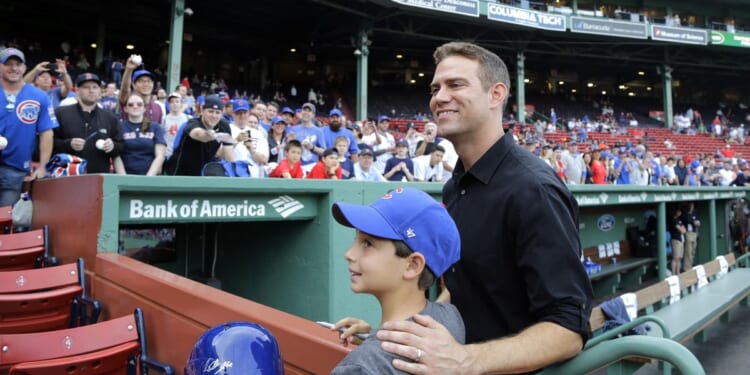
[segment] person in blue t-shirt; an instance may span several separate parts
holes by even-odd
[[[315,125],[315,106],[310,103],[304,103],[300,115],[300,122],[288,131],[288,137],[299,141],[303,145],[303,150],[301,160],[303,169],[307,172],[315,165],[324,151],[328,148],[322,130]]]
[[[40,167],[31,175],[35,178],[44,177],[46,164],[51,156],[53,145],[53,129],[59,126],[48,97],[43,91],[25,82],[23,76],[26,70],[24,53],[15,48],[6,48],[0,51],[0,85],[4,93],[0,97],[0,206],[11,205],[19,199],[25,176],[30,172],[32,157],[38,136],[40,154],[39,161]]]
[[[124,145],[119,157],[114,160],[115,171],[119,174],[131,174],[153,176],[160,175],[165,158],[166,146],[163,131],[160,125],[152,122],[144,121],[145,108],[143,99],[138,94],[132,94],[127,100],[124,110],[128,117],[120,122],[121,129]]]
[[[348,149],[344,150],[347,154],[339,156],[345,156],[351,159],[353,163],[357,163],[359,148],[357,144],[357,140],[352,131],[343,126],[342,112],[338,109],[334,108],[329,113],[329,125],[321,128],[324,136],[326,145],[335,147],[335,139],[341,136],[345,137],[349,140]]]

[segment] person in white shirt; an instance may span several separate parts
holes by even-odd
[[[365,181],[381,182],[386,180],[380,172],[373,165],[375,156],[373,150],[367,147],[360,148],[358,162],[354,164],[354,180]]]
[[[385,167],[387,160],[393,157],[393,152],[395,149],[396,143],[394,138],[390,131],[390,118],[387,116],[380,116],[378,119],[376,130],[374,134],[375,140],[373,145],[372,145],[374,153],[377,159],[375,166],[381,173],[385,173]]]
[[[233,105],[234,117],[234,121],[230,126],[232,138],[237,141],[234,147],[234,157],[236,161],[240,160],[245,161],[250,165],[249,170],[251,177],[265,177],[265,165],[268,161],[270,152],[267,137],[264,137],[262,132],[252,126],[252,123],[258,124],[259,120],[257,116],[251,113],[248,102],[244,100],[236,100]]]
[[[182,110],[182,96],[177,91],[168,96],[167,100],[169,104],[170,111],[162,120],[161,126],[163,131],[165,142],[166,140],[166,158],[168,159],[172,154],[175,138],[179,128],[188,121],[188,117]]]
[[[416,154],[416,149],[419,142],[424,140],[423,136],[418,133],[416,129],[416,124],[413,122],[409,122],[406,127],[407,127],[407,131],[404,137],[408,144],[409,151],[408,155],[413,158]]]
[[[452,177],[453,171],[456,164],[458,160],[458,155],[454,147],[452,142],[444,138],[437,144],[445,150],[443,158],[443,181],[446,181]]]
[[[443,157],[445,153],[445,149],[438,144],[429,155],[424,155],[416,157],[412,159],[414,166],[414,173],[415,181],[430,182],[443,182],[444,173],[443,162]]]
[[[733,168],[730,160],[724,160],[723,164],[723,168],[719,170],[720,182],[720,186],[729,186],[737,177],[736,173]]]

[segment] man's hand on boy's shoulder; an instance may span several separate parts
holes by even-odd
[[[393,321],[384,323],[382,328],[377,332],[377,338],[383,341],[381,345],[383,350],[406,358],[413,358],[412,362],[399,359],[394,359],[393,364],[396,369],[412,374],[465,374],[464,367],[469,361],[470,354],[464,345],[457,342],[447,328],[429,316],[417,314],[413,316],[414,321]]]

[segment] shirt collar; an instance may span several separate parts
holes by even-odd
[[[491,148],[487,150],[468,172],[464,170],[463,162],[459,158],[454,175],[458,177],[463,177],[466,173],[471,174],[475,178],[484,184],[488,184],[498,167],[502,162],[505,157],[515,145],[511,135],[504,134]]]

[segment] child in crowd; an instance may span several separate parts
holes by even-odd
[[[182,96],[176,92],[171,94],[167,97],[170,112],[162,119],[161,127],[164,135],[164,139],[166,143],[166,153],[165,157],[168,158],[172,155],[175,138],[179,128],[188,121],[187,115],[181,111],[182,107]]]
[[[342,170],[339,164],[339,152],[334,148],[330,148],[325,150],[320,161],[315,164],[307,176],[308,179],[333,179],[340,180],[342,175]]]
[[[384,176],[388,181],[414,181],[414,168],[413,161],[408,156],[408,143],[404,140],[400,140],[396,145],[395,149],[396,149],[394,156],[385,163]]]
[[[431,302],[425,296],[425,290],[453,264],[460,259],[460,240],[457,227],[445,208],[425,192],[412,188],[396,188],[369,206],[364,206],[338,202],[332,206],[332,215],[338,223],[356,229],[354,242],[345,254],[351,276],[351,289],[357,293],[369,293],[377,298],[381,306],[381,322],[409,319],[415,314],[428,315],[445,326],[459,343],[464,343],[464,325],[458,310],[451,304]],[[351,352],[333,369],[332,374],[394,374],[401,373],[392,366],[392,360],[398,357],[381,349],[381,342],[373,332],[361,345]],[[366,324],[359,320],[347,318],[336,323],[332,329],[336,330],[342,327],[350,327],[341,337],[345,340]],[[419,362],[424,353],[418,351],[410,361]]]
[[[353,161],[351,159],[347,154],[349,147],[349,139],[345,136],[337,136],[334,141],[334,146],[338,152],[339,157],[338,159],[340,167],[342,171],[341,179],[350,179],[354,177]]]
[[[290,140],[285,147],[285,154],[286,158],[280,161],[278,165],[269,175],[269,177],[276,178],[298,178],[296,179],[304,178],[304,173],[302,169],[300,160],[302,152],[302,146],[300,142],[296,140]]]

